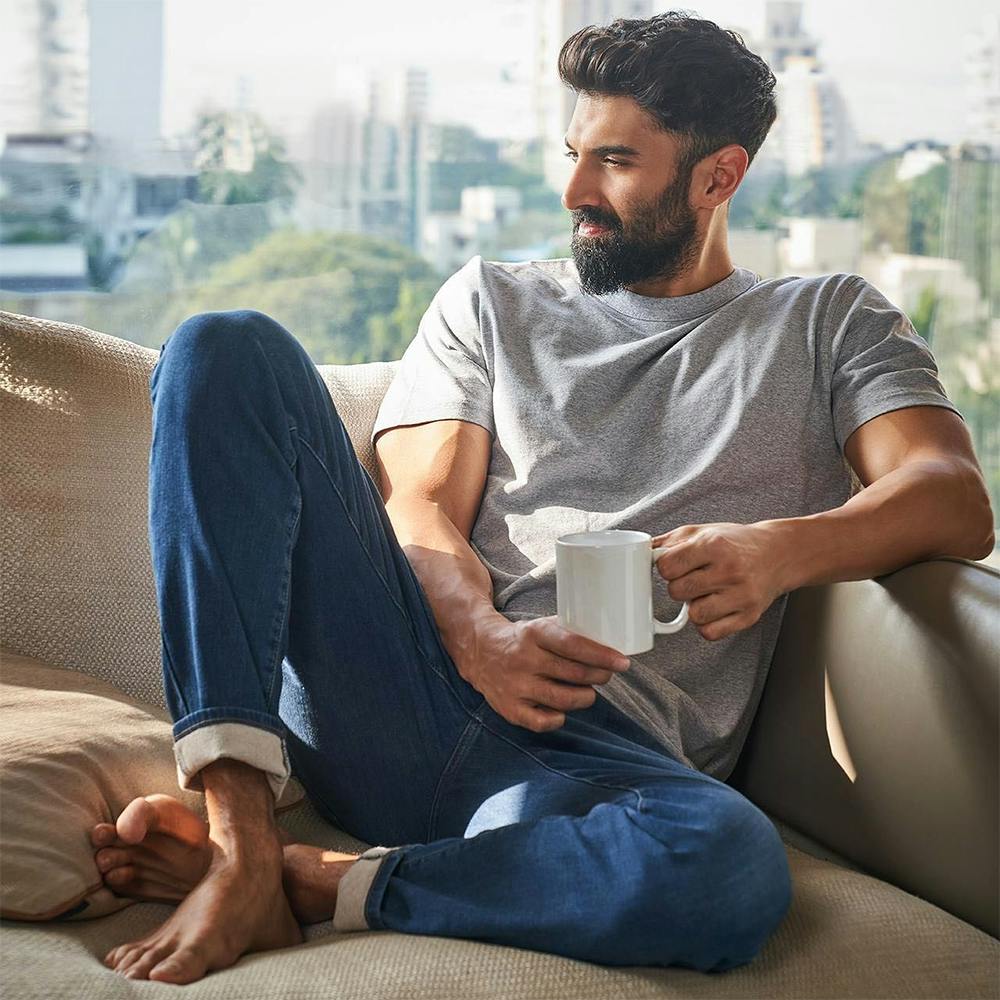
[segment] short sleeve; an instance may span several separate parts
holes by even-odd
[[[495,436],[492,400],[492,383],[485,355],[479,319],[480,258],[476,257],[448,279],[437,292],[418,326],[417,333],[406,349],[378,411],[371,435],[372,442],[380,431],[392,427],[442,419],[461,419],[479,424]]]
[[[838,446],[842,453],[846,441],[859,426],[881,414],[911,406],[928,405],[945,407],[962,416],[957,407],[949,400],[939,379],[937,366],[928,344],[915,330],[905,314],[863,278],[855,277],[839,290],[840,309],[833,309],[835,326],[832,341],[833,367],[831,381],[831,404],[834,430]]]

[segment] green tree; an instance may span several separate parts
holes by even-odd
[[[203,111],[198,116],[195,131],[198,146],[195,161],[199,171],[199,196],[202,201],[226,205],[266,202],[275,202],[285,208],[290,207],[303,175],[287,158],[284,142],[269,130],[258,114],[241,111]],[[241,167],[248,165],[248,169],[238,169],[233,166],[234,161],[240,161]]]
[[[249,308],[259,310],[278,320],[300,340],[316,363],[351,363],[398,358],[414,335],[418,323],[440,281],[427,263],[400,245],[358,234],[303,233],[287,226],[269,234],[246,253],[215,266],[184,301],[185,316],[197,311]]]

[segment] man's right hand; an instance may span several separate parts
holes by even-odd
[[[478,623],[464,663],[457,665],[463,678],[482,694],[493,709],[510,723],[538,732],[555,730],[565,724],[565,711],[584,709],[594,704],[597,696],[592,685],[606,683],[613,674],[628,669],[629,659],[614,649],[566,629],[556,615],[512,622],[502,616]]]

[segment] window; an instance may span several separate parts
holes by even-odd
[[[473,254],[508,260],[569,254],[570,225],[559,198],[569,165],[560,154],[573,98],[558,81],[554,64],[561,44],[577,27],[573,5],[554,0],[503,0],[495,5],[439,0],[428,4],[325,5],[303,0],[248,5],[237,0],[143,0],[125,18],[112,0],[25,0],[5,26],[6,45],[28,55],[0,69],[0,309],[64,318],[154,347],[195,310],[250,307],[269,312],[295,333],[318,364],[399,358],[436,287]],[[1000,513],[1000,433],[996,418],[1000,388],[1000,208],[1000,24],[975,0],[954,0],[945,19],[932,7],[895,2],[783,3],[708,0],[697,12],[740,32],[779,77],[779,119],[730,206],[730,245],[735,262],[768,276],[843,271],[861,273],[904,309],[935,352],[944,383],[970,424],[996,509]],[[644,0],[605,3],[611,15],[646,16],[663,7]],[[346,280],[371,270],[373,280]]]

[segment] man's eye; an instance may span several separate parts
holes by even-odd
[[[624,165],[622,161],[619,161],[612,158],[607,157],[604,158],[604,162],[610,165],[617,166],[622,166]]]
[[[576,155],[575,151],[569,150],[568,150],[564,152],[564,156],[568,158],[574,158]]]

